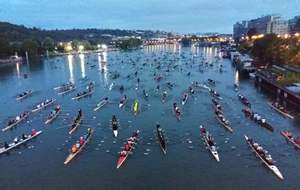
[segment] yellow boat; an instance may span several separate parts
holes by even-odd
[[[139,101],[137,100],[135,100],[133,104],[133,110],[134,114],[137,114],[138,113],[140,108],[139,109],[140,105],[139,107]]]

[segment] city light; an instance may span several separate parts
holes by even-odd
[[[295,33],[295,36],[298,37],[299,37],[299,33]]]
[[[78,51],[81,52],[84,50],[84,46],[83,45],[79,45],[78,47]]]

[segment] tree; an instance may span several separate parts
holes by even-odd
[[[3,39],[5,38],[0,38],[0,57],[5,57],[9,56],[11,52],[10,45],[8,41],[9,40]]]
[[[28,52],[29,57],[30,56],[34,56],[38,54],[39,46],[38,42],[34,40],[30,39],[26,39],[22,44],[22,47],[21,48],[23,53]]]
[[[43,47],[45,50],[52,51],[55,49],[55,44],[53,39],[49,37],[46,37],[43,42]]]

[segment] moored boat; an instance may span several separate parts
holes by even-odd
[[[90,128],[88,128],[88,133],[82,138],[80,138],[79,143],[74,144],[71,149],[70,152],[70,153],[65,160],[64,163],[66,165],[74,159],[83,149],[91,139],[93,134],[94,130]]]
[[[298,137],[294,138],[292,132],[285,130],[287,131],[281,131],[282,136],[284,136],[288,143],[289,141],[296,149],[300,150],[300,137]]]
[[[273,102],[275,103],[268,102],[268,105],[273,109],[285,117],[290,119],[294,119],[294,117],[288,113],[288,112],[285,108],[285,107],[280,105],[278,102]]]
[[[129,155],[133,150],[138,140],[137,137],[138,139],[139,130],[137,130],[137,131],[133,133],[131,137],[129,138],[128,139],[123,150],[120,152],[118,161],[117,162],[117,169],[121,167],[126,160]]]
[[[246,142],[247,142],[249,146],[253,151],[256,155],[264,164],[269,169],[280,179],[283,180],[284,178],[283,176],[277,167],[277,166],[274,165],[274,162],[270,154],[268,154],[268,151],[264,150],[258,143],[254,142],[254,140],[245,135]]]
[[[16,126],[27,118],[28,118],[28,117],[30,113],[30,111],[26,111],[20,114],[21,115],[16,116],[16,118],[9,120],[5,128],[2,129],[3,133],[4,132]]]
[[[15,138],[14,141],[15,142],[9,143],[11,144],[4,143],[4,147],[0,148],[0,155],[4,153],[8,152],[13,149],[16,148],[21,145],[24,144],[29,141],[36,137],[42,133],[42,131],[38,131],[32,130],[32,133],[29,135],[21,135],[23,136],[19,139]]]
[[[218,163],[220,160],[219,155],[217,151],[216,145],[214,141],[214,140],[209,132],[202,126],[200,126],[200,134],[203,140],[206,145],[207,148]]]

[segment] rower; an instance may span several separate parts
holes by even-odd
[[[10,148],[9,147],[9,146],[7,142],[4,142],[4,149]]]
[[[76,145],[77,144],[74,144],[71,149],[72,154],[73,153],[76,153],[78,149]]]
[[[82,115],[82,110],[80,108],[78,112],[79,117],[83,116]]]
[[[27,138],[25,134],[23,132],[22,136],[22,140],[25,140]]]
[[[84,138],[81,136],[79,140],[79,143],[81,147],[84,143]]]
[[[34,129],[33,128],[31,132],[31,136],[37,135],[36,134],[36,130]]]
[[[129,151],[130,149],[130,147],[128,143],[126,143],[124,149],[125,151]]]
[[[18,137],[15,137],[14,139],[14,143],[17,144],[19,140]]]

